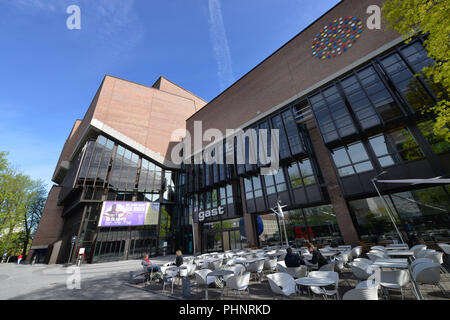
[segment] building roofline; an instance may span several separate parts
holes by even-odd
[[[193,99],[183,96],[178,95],[171,92],[163,91],[165,90],[160,90],[151,86],[139,83],[122,78],[108,74],[105,74],[104,79],[107,77],[113,78],[136,85],[140,86],[154,90],[156,90],[172,95],[178,97],[195,102]],[[191,93],[185,89],[177,85],[180,88],[198,98],[206,103],[208,102]],[[169,80],[161,76],[160,76],[156,82],[155,83],[161,78],[163,78],[173,84],[175,85],[177,84],[175,84]]]
[[[167,81],[177,87],[190,94],[206,103],[208,103],[209,102],[205,100],[197,95],[186,89],[177,84],[172,81],[161,75],[155,82],[152,87],[160,80],[163,79]],[[164,91],[164,92],[166,91],[162,90],[160,91]]]
[[[289,44],[295,39],[311,27],[319,20],[323,18],[326,15],[344,2],[346,0],[341,0],[341,1],[328,10],[310,24],[293,37],[287,42],[258,64],[240,78],[223,91],[208,103],[202,108],[197,111],[186,120],[187,121],[199,113],[204,110],[214,101],[224,94],[242,80],[248,75],[263,64],[265,62],[268,60]]]

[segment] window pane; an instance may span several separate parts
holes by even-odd
[[[373,166],[372,166],[371,162],[367,161],[368,162],[358,163],[360,164],[355,164],[355,169],[357,173],[360,173],[373,170]]]
[[[348,166],[348,167],[339,168],[338,171],[340,176],[345,176],[355,174],[355,172],[352,166]]]
[[[368,156],[366,152],[362,143],[358,142],[358,143],[348,146],[348,152],[353,163],[359,162],[361,161],[368,160]]]
[[[333,158],[336,166],[339,167],[344,166],[350,164],[350,160],[345,149],[346,148],[340,148],[342,149],[334,150],[332,153]]]
[[[432,147],[434,152],[437,154],[442,154],[448,152],[450,149],[450,143],[445,141],[443,137],[437,136],[433,131],[433,127],[436,121],[432,120],[428,120],[418,124],[418,127],[424,136],[427,141],[429,142]]]

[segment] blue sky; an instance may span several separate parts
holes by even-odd
[[[83,117],[105,74],[108,74],[150,86],[161,75],[208,101],[212,99],[284,44],[340,0],[187,0],[0,0],[0,150],[8,150],[10,160],[18,169],[36,179],[41,179],[50,187],[52,174],[62,148],[75,120]],[[81,30],[67,30],[67,7],[74,4],[81,8]]]

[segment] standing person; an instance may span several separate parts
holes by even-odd
[[[21,253],[18,258],[17,264],[21,264],[20,263],[23,258],[23,256]]]
[[[176,259],[174,265],[177,265],[175,266],[180,267],[183,263],[183,259],[181,250],[177,250],[176,253]]]
[[[291,248],[290,247],[286,249],[287,253],[284,260],[285,260],[286,267],[298,267],[305,264],[302,257],[301,257],[297,254],[293,253]]]
[[[312,264],[316,264],[317,262],[319,270],[323,265],[329,264],[327,260],[321,253],[312,243],[308,242],[306,246],[307,246],[308,250],[312,255],[312,259],[307,261]]]
[[[5,251],[2,258],[2,263],[6,262],[7,256],[7,252]]]

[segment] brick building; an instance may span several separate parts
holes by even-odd
[[[214,99],[208,103],[161,77],[151,88],[106,76],[83,121],[77,120],[64,147],[53,177],[56,186],[52,188],[33,246],[41,251],[47,245],[47,260],[62,262],[69,260],[72,235],[77,239],[72,252],[85,247],[90,262],[137,258],[144,252],[157,255],[163,248],[171,252],[179,248],[186,252],[208,252],[279,243],[281,233],[260,231],[258,225],[274,226],[272,210],[279,199],[284,206],[288,239],[293,244],[308,240],[320,245],[336,241],[347,244],[380,243],[399,240],[387,211],[392,213],[405,240],[414,243],[420,239],[431,244],[449,239],[450,185],[378,184],[385,203],[377,195],[372,179],[385,171],[383,176],[390,179],[449,177],[450,145],[432,132],[433,116],[421,113],[421,109],[436,102],[442,91],[422,76],[414,77],[423,67],[432,63],[423,46],[423,37],[406,44],[396,32],[384,29],[369,29],[366,24],[369,5],[382,5],[382,0],[344,0],[330,10]],[[225,133],[227,129],[278,129],[280,170],[274,175],[260,175],[264,163],[231,164],[227,163],[175,164],[170,157],[175,141],[170,141],[170,134],[176,129],[184,128],[193,133],[196,122],[201,122],[203,131],[217,129]],[[103,227],[99,221],[104,201],[150,202],[159,204],[158,225]],[[190,146],[196,156],[209,152],[212,146],[225,146],[223,157],[237,157],[228,136],[213,143],[205,142],[200,146]],[[255,152],[272,147],[270,140],[253,146]],[[243,158],[251,160],[248,149]]]

